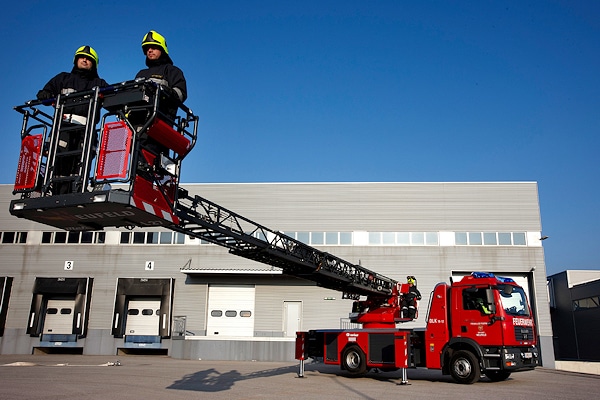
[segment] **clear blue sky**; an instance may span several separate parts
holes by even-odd
[[[600,269],[600,247],[595,236],[600,226],[599,200],[600,196],[600,1],[415,1],[310,1],[153,1],[62,1],[11,2],[3,7],[0,28],[3,40],[3,94],[0,99],[3,144],[0,148],[0,183],[13,183],[19,145],[20,115],[11,108],[29,99],[57,72],[71,70],[75,48],[88,43],[100,54],[99,74],[111,84],[131,79],[145,64],[139,42],[151,28],[166,36],[171,57],[187,76],[189,96],[186,104],[201,117],[199,143],[184,163],[183,182],[442,181],[538,181],[544,235],[551,237],[544,243],[548,275],[567,269]]]

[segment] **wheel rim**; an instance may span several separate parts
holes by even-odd
[[[463,358],[457,360],[456,361],[454,365],[454,370],[457,376],[464,378],[468,377],[470,375],[472,371],[472,367],[469,361]]]
[[[353,351],[346,355],[346,362],[349,368],[356,369],[360,366],[360,356],[355,352]]]

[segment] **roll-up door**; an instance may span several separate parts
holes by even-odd
[[[158,336],[159,334],[160,318],[160,309],[161,303],[160,299],[156,300],[150,299],[145,299],[143,300],[131,300],[128,302],[125,335],[147,335]]]
[[[255,287],[252,285],[238,285],[234,286],[216,285],[210,285],[209,290],[208,306],[207,329],[207,336],[241,336],[250,337],[254,335],[254,317]]]
[[[67,335],[72,334],[75,304],[75,299],[70,300],[48,300],[44,318],[43,329],[43,334],[65,334]]]

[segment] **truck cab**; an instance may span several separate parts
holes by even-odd
[[[433,293],[425,336],[426,364],[428,368],[440,368],[446,374],[452,375],[455,380],[462,383],[474,383],[482,373],[492,380],[497,381],[507,379],[512,372],[533,369],[538,363],[537,338],[535,333],[533,317],[524,290],[509,278],[497,277],[489,273],[475,272],[450,285],[438,283]]]

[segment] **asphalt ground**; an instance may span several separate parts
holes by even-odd
[[[304,378],[297,377],[298,363],[185,360],[174,359],[164,356],[92,356],[50,354],[46,355],[0,355],[0,399],[141,399],[145,400],[162,399],[320,399],[429,399],[433,398],[446,399],[592,399],[600,396],[600,376],[539,368],[534,371],[516,373],[504,382],[491,382],[485,378],[472,385],[459,385],[438,371],[420,370],[408,370],[408,385],[400,385],[401,372],[369,373],[363,377],[350,377],[337,367],[316,363],[306,363]]]

